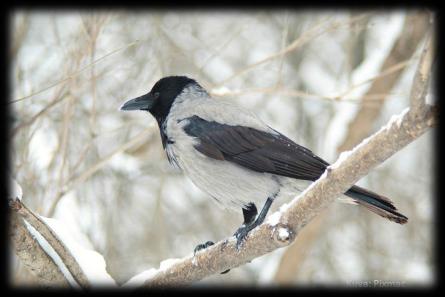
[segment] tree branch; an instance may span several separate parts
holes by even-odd
[[[12,235],[16,253],[21,260],[31,271],[35,272],[42,281],[47,282],[47,278],[63,285],[68,285],[69,283],[59,267],[54,261],[43,249],[39,244],[25,225],[25,221],[36,230],[48,243],[54,250],[62,260],[63,263],[75,281],[83,288],[89,288],[91,285],[78,263],[69,250],[53,231],[48,227],[46,223],[30,210],[18,199],[10,201],[10,208],[12,211]]]
[[[54,261],[44,250],[28,230],[23,219],[17,213],[13,213],[10,217],[10,235],[15,252],[18,257],[21,261],[33,274],[37,276],[43,286],[60,287],[70,287],[69,283],[66,279],[61,271]]]

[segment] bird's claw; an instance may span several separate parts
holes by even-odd
[[[200,244],[195,247],[194,251],[194,255],[196,255],[197,252],[203,249],[205,249],[210,246],[214,245],[214,242],[210,241],[205,242],[204,244]]]
[[[203,249],[205,249],[210,246],[214,245],[214,242],[210,241],[205,242],[204,244],[200,244],[195,247],[194,252],[194,256],[195,256],[197,252]],[[222,272],[221,273],[221,274],[225,274],[229,272],[231,270],[229,269],[226,270]]]
[[[236,231],[234,235],[237,240],[236,245],[236,249],[239,250],[246,238],[251,229],[249,225],[243,225]]]

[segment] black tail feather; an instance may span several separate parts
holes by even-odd
[[[397,223],[402,224],[407,223],[408,219],[407,217],[397,211],[396,207],[393,204],[390,199],[365,189],[357,186],[353,186],[344,194],[354,199],[354,201],[363,206],[367,208],[371,211],[379,215]]]

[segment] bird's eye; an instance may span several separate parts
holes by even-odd
[[[153,95],[156,100],[160,95],[160,93],[159,92],[155,92]]]

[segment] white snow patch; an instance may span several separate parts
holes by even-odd
[[[182,260],[183,259],[177,258],[173,258],[171,259],[167,259],[161,262],[160,265],[160,270],[166,270],[170,268],[172,266],[176,264]]]
[[[339,167],[351,154],[354,151],[355,147],[353,150],[345,151],[341,153],[336,161],[331,165],[327,168],[334,169],[335,169]]]
[[[37,240],[39,244],[48,255],[50,257],[51,257],[54,262],[58,267],[63,274],[70,285],[75,288],[81,288],[80,286],[75,280],[72,275],[67,268],[58,254],[42,235],[33,227],[25,220],[25,225],[33,237]]]
[[[394,124],[396,124],[398,128],[399,128],[404,117],[409,111],[410,110],[409,106],[402,111],[402,113],[391,116],[391,117],[387,125],[384,125],[388,128],[392,126]]]
[[[290,236],[289,232],[287,228],[279,228],[278,233],[278,239],[282,240],[283,241],[287,241]]]
[[[375,135],[379,133],[383,130],[389,129],[392,125],[396,124],[398,128],[399,127],[400,127],[402,121],[406,114],[409,112],[410,108],[406,107],[400,114],[394,115],[390,118],[389,122],[376,132],[371,135],[363,140],[362,142],[355,146],[352,150],[346,151],[341,153],[339,157],[335,162],[335,163],[330,166],[331,169],[335,169],[343,163],[345,159],[346,159],[355,151],[359,148],[367,144],[371,138]]]
[[[137,287],[143,285],[146,281],[150,279],[158,273],[162,271],[164,271],[168,269],[182,260],[183,259],[177,258],[173,258],[171,259],[167,259],[161,262],[160,264],[160,268],[158,269],[151,268],[151,269],[144,271],[134,276],[123,285],[123,287]]]
[[[266,223],[270,225],[271,226],[276,226],[279,222],[283,213],[286,212],[289,207],[289,204],[285,203],[284,203],[280,206],[279,210],[272,214],[266,219]]]
[[[141,286],[148,280],[158,273],[158,270],[153,268],[144,271],[132,277],[132,278],[122,285],[122,287],[137,287]]]
[[[425,103],[431,105],[437,104],[436,103],[436,98],[435,94],[431,93],[427,93],[427,95],[425,97]]]
[[[383,126],[377,131],[365,139],[351,150],[351,151],[347,152],[350,154],[357,150],[359,148],[367,144],[374,136],[375,135],[381,132],[381,131],[389,129],[394,123],[399,127],[400,127],[402,121],[406,114],[409,112],[410,108],[406,107],[400,114],[394,115],[392,116],[387,124]]]
[[[8,198],[11,200],[15,200],[16,199],[21,200],[23,195],[23,192],[21,187],[11,176],[10,179],[10,193]]]
[[[40,216],[41,219],[56,233],[59,238],[66,246],[72,254],[78,263],[88,279],[91,282],[92,286],[97,285],[101,286],[108,285],[116,286],[116,283],[106,270],[106,264],[102,255],[95,251],[87,249],[74,240],[69,230],[59,221],[55,219]]]
[[[276,226],[279,222],[282,214],[281,211],[278,211],[272,214],[267,218],[266,223],[270,225],[271,226]]]
[[[336,168],[341,164],[348,158],[349,158],[353,150],[349,150],[351,151],[345,151],[340,154],[338,158],[335,162],[335,163],[330,166],[331,169],[335,169]]]
[[[197,266],[197,261],[196,257],[193,257],[192,260],[192,264],[193,266]]]

